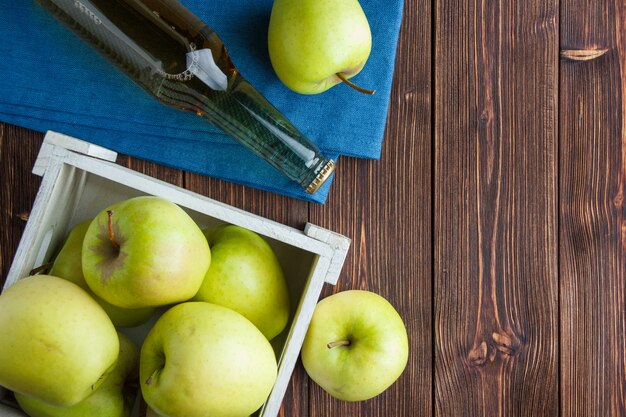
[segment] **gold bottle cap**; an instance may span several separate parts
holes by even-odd
[[[335,164],[333,160],[329,160],[325,166],[323,167],[315,178],[308,186],[305,191],[310,194],[315,194],[321,186],[331,175],[335,169]]]

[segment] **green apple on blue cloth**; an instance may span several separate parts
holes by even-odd
[[[18,2],[0,0],[0,35],[3,39],[0,50],[0,121],[40,131],[53,130],[95,143],[123,154],[269,191],[318,203],[325,203],[331,184],[329,180],[317,193],[311,195],[217,128],[193,114],[170,108],[156,101],[91,47],[59,22],[33,0]],[[352,81],[377,91],[373,96],[362,95],[345,85],[339,85],[319,95],[302,95],[289,90],[274,73],[268,56],[267,36],[272,0],[215,2],[182,0],[182,4],[218,33],[228,50],[235,65],[245,78],[330,158],[336,159],[341,155],[373,159],[379,159],[387,115],[403,2],[399,0],[364,0],[360,2],[371,27],[372,51],[364,68]],[[339,161],[336,175],[341,175],[341,161]]]

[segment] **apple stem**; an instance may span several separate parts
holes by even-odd
[[[336,73],[336,76],[343,82],[349,86],[363,94],[372,95],[376,92],[373,90],[365,89],[357,85],[352,82],[342,73]]]
[[[44,264],[43,264],[33,269],[29,272],[29,275],[35,275],[41,272],[46,272],[52,267],[53,263],[54,262],[49,262]]]
[[[340,346],[348,346],[351,344],[350,340],[345,339],[341,339],[327,344],[327,348],[330,349]]]
[[[113,229],[113,223],[112,219],[113,215],[113,210],[109,210],[107,211],[108,219],[108,229],[109,239],[111,243],[115,249],[119,249],[120,247],[118,243],[117,243],[115,239],[115,235]]]

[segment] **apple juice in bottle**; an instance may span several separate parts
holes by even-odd
[[[179,109],[191,111],[216,125],[311,193],[315,192],[334,170],[334,162],[326,157],[274,107],[240,75],[232,63],[222,42],[214,31],[175,0],[36,0],[96,48],[159,101]]]

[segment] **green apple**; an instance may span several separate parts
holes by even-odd
[[[157,414],[154,410],[149,407],[147,407],[146,413],[145,417],[161,417],[161,415]]]
[[[142,346],[140,356],[140,383],[143,396],[147,404],[159,415],[173,417],[245,417],[260,408],[270,393],[277,376],[277,365],[273,350],[268,341],[257,328],[240,314],[227,308],[204,302],[185,302],[172,307],[161,316],[149,332]]]
[[[354,0],[275,0],[271,13],[268,34],[268,45],[271,62],[278,77],[288,88],[303,94],[315,94],[323,92],[335,85],[350,78],[359,73],[366,63],[372,48],[372,38],[369,23],[358,1]],[[364,89],[362,92],[373,93]]]
[[[185,301],[194,296],[200,287],[211,260],[210,249],[202,232],[190,216],[179,206],[162,198],[151,196],[143,196],[129,199],[108,207],[97,215],[88,228],[83,242],[82,267],[86,282],[94,293],[109,303],[125,308],[140,308],[157,306]]]
[[[70,232],[57,256],[48,274],[66,279],[78,285],[90,294],[101,306],[109,316],[115,326],[122,327],[134,327],[146,322],[153,312],[154,308],[127,309],[116,306],[109,303],[94,294],[86,283],[82,270],[82,249],[83,241],[91,220],[87,220],[75,226]]]
[[[408,341],[406,329],[400,316],[391,304],[381,296],[368,291],[352,290],[337,293],[320,301],[316,307],[301,350],[302,362],[309,376],[326,391],[338,399],[348,401],[359,401],[371,398],[385,391],[402,374],[408,359]]]
[[[282,332],[288,322],[290,305],[289,295],[282,269],[274,252],[263,238],[250,230],[234,225],[226,225],[205,232],[211,249],[212,260],[203,282],[194,299],[224,306],[237,311],[249,320],[270,340]]]
[[[126,392],[127,384],[136,374],[139,362],[139,349],[122,333],[118,334],[120,347],[118,360],[115,367],[94,393],[75,405],[64,407],[55,406],[34,398],[15,393],[15,398],[22,409],[31,417],[84,417],[88,416],[107,417],[129,417],[135,397],[136,392]]]
[[[0,385],[20,394],[31,396],[55,405],[73,405],[83,400],[95,390],[113,368],[118,358],[119,344],[117,333],[109,318],[97,302],[78,286],[61,278],[45,275],[38,275],[21,279],[4,291],[0,298]]]

